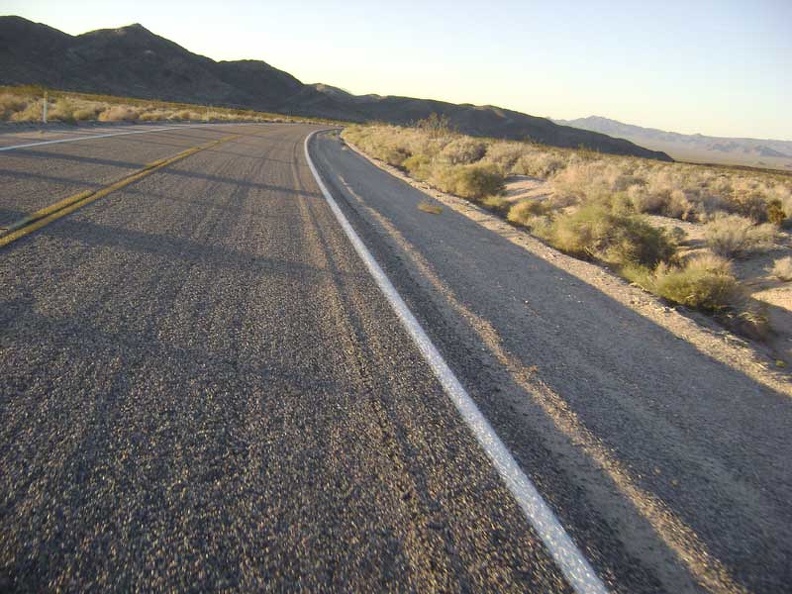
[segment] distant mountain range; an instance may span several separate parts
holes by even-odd
[[[792,171],[792,141],[711,137],[698,134],[688,135],[631,125],[599,116],[592,116],[573,120],[553,120],[558,124],[606,134],[610,136],[626,139],[645,147],[665,152],[678,160],[696,162],[741,165],[780,169]]]
[[[56,89],[190,103],[240,107],[287,114],[321,117],[356,122],[375,120],[398,124],[414,123],[434,113],[448,118],[452,126],[465,134],[532,141],[563,147],[584,147],[605,153],[631,155],[671,161],[665,153],[644,148],[624,139],[616,139],[604,134],[559,125],[549,120],[491,106],[458,105],[444,102],[403,97],[370,95],[356,96],[329,85],[303,83],[289,74],[258,60],[216,61],[193,53],[137,24],[121,28],[95,31],[76,36],[15,16],[0,17],[0,85],[38,84]]]

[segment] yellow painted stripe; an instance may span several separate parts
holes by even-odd
[[[199,152],[216,146],[237,137],[236,135],[231,135],[209,143],[191,148],[171,157],[150,163],[134,173],[112,184],[96,190],[85,191],[63,199],[28,216],[10,225],[0,237],[0,248],[4,247],[21,238],[28,235],[52,222],[61,218],[115,191],[125,187],[161,169]]]

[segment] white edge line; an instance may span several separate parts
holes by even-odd
[[[608,591],[591,566],[561,525],[554,513],[522,470],[441,355],[388,278],[351,225],[323,182],[309,154],[309,142],[318,131],[314,131],[306,137],[304,145],[308,165],[333,213],[357,252],[407,331],[434,372],[438,379],[489,458],[535,530],[576,593],[581,594],[606,594]]]

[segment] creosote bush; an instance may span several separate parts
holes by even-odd
[[[580,208],[571,213],[561,215],[554,218],[551,223],[540,232],[545,240],[558,249],[571,255],[586,259],[597,260],[620,267],[631,265],[639,265],[652,267],[671,258],[676,250],[672,240],[663,230],[653,227],[639,216],[619,214],[610,211],[599,205],[589,205]]]
[[[777,232],[776,227],[770,223],[756,225],[753,220],[737,215],[729,215],[719,214],[706,224],[705,233],[707,244],[714,253],[726,257],[744,257],[752,252],[772,246]]]
[[[470,164],[455,167],[439,165],[432,166],[429,181],[443,191],[465,198],[479,200],[487,196],[496,195],[502,192],[504,188],[504,178],[495,166],[484,164]]]
[[[757,329],[766,328],[766,317],[747,296],[725,257],[741,257],[774,245],[780,226],[790,225],[792,212],[792,179],[779,173],[671,163],[540,145],[536,143],[464,137],[452,129],[447,119],[434,117],[412,128],[386,125],[348,126],[341,136],[369,155],[385,161],[438,188],[473,200],[570,255],[609,264],[640,286],[675,303],[714,313],[739,331],[756,337]],[[684,260],[677,252],[677,246],[688,240],[686,231],[678,227],[667,231],[643,215],[657,215],[705,225],[706,250]],[[546,196],[541,199],[524,199],[512,204],[500,192],[510,175],[529,176],[545,180]],[[792,278],[792,257],[777,261],[771,272],[780,279]]]
[[[716,312],[731,308],[737,308],[744,302],[744,295],[737,280],[732,271],[730,261],[718,256],[706,254],[690,258],[680,265],[661,263],[653,270],[637,267],[628,270],[628,275],[632,280],[646,289],[674,303],[701,310]]]

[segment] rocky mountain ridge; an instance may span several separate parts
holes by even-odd
[[[290,74],[259,60],[217,61],[193,53],[137,24],[119,28],[98,30],[76,36],[16,16],[2,16],[0,20],[0,85],[34,84],[64,90],[209,105],[246,108],[287,114],[320,117],[355,122],[375,120],[397,124],[410,124],[434,114],[448,118],[450,124],[462,133],[480,136],[534,141],[555,146],[575,148],[582,147],[605,153],[629,155],[665,160],[671,159],[662,152],[649,150],[623,139],[555,124],[550,120],[492,106],[457,105],[445,102],[404,97],[370,95],[356,96],[325,84],[306,85]]]
[[[701,134],[684,134],[637,126],[598,116],[589,117],[572,120],[553,120],[558,124],[601,133],[631,141],[642,146],[666,152],[675,159],[698,162],[753,166],[788,170],[792,172],[792,141],[769,139],[735,138],[706,136]]]

